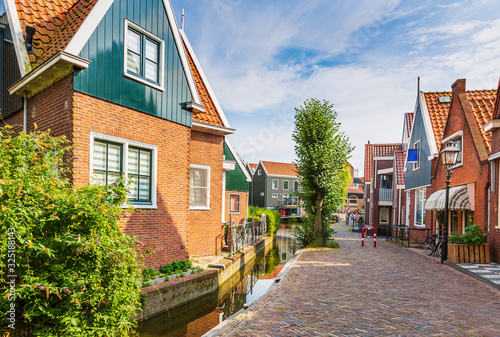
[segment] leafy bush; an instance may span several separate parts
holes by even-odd
[[[262,213],[266,214],[266,218],[267,234],[270,235],[274,235],[278,231],[281,219],[281,214],[277,211],[264,208],[260,208],[255,206],[250,206],[248,212],[248,217],[250,222],[252,217],[254,214],[254,220],[259,221]]]
[[[453,244],[464,244],[464,242],[462,238],[456,232],[452,232],[449,237],[449,242]]]
[[[436,211],[435,212],[435,216],[436,220],[440,225],[444,223],[444,220],[445,214],[444,210],[438,210]]]
[[[165,274],[168,275],[172,275],[177,274],[182,272],[186,272],[192,269],[192,262],[189,260],[180,260],[178,261],[172,261],[172,263],[161,266],[160,271],[160,272]]]
[[[95,186],[73,187],[68,179],[70,173],[63,158],[69,158],[69,146],[64,137],[53,137],[47,132],[22,133],[16,136],[10,126],[0,128],[0,233],[14,233],[12,237],[2,235],[0,239],[0,274],[4,275],[0,280],[0,322],[4,327],[7,317],[7,311],[11,303],[15,303],[16,323],[20,324],[22,319],[34,328],[36,336],[72,335],[77,336],[127,336],[134,324],[132,319],[140,302],[140,288],[137,281],[140,277],[134,246],[136,241],[122,232],[117,224],[122,212],[122,205],[126,200],[126,189],[122,179],[107,187]],[[15,280],[15,295],[9,291],[6,282]],[[15,267],[9,259],[9,250],[15,251]],[[12,279],[4,276],[16,274],[18,278]]]
[[[464,243],[473,246],[475,246],[483,244],[487,241],[487,238],[482,229],[481,226],[477,225],[472,225],[465,228],[465,233],[461,235],[461,239],[462,239]]]

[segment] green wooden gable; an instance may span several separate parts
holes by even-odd
[[[238,191],[249,192],[249,184],[246,180],[245,174],[243,172],[241,167],[236,163],[235,170],[231,171],[226,171],[226,191]],[[224,148],[223,152],[225,160],[229,160],[236,161],[232,153],[229,149],[228,145],[224,142]]]
[[[92,61],[87,69],[75,74],[74,89],[81,92],[190,127],[192,123],[192,117],[191,113],[181,108],[182,103],[193,101],[192,95],[162,0],[115,0],[81,51],[79,56]],[[163,91],[125,76],[124,71],[124,56],[125,24],[126,20],[132,24],[145,30],[163,41],[163,47],[159,50],[164,53],[164,72],[159,71],[160,81],[163,76]]]

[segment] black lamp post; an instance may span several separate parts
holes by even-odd
[[[456,163],[458,155],[460,151],[459,149],[453,146],[453,143],[449,142],[445,148],[441,151],[442,161],[445,166],[446,172],[446,184],[445,199],[444,220],[442,238],[442,245],[441,264],[447,259],[447,253],[448,231],[448,213],[449,193],[449,189],[450,179],[452,174],[451,169]]]

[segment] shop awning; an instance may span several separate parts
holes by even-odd
[[[469,196],[467,186],[458,186],[449,188],[449,199],[448,210],[471,210],[471,204],[469,200]],[[436,192],[431,195],[427,200],[425,204],[425,210],[443,210],[445,207],[445,189]]]

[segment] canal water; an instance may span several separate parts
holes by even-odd
[[[234,277],[226,282],[222,289],[202,298],[139,323],[138,331],[140,337],[162,337],[201,336],[235,313],[243,308],[245,303],[251,303],[263,295],[268,289],[285,264],[295,253],[297,249],[296,241],[293,235],[295,231],[294,225],[288,225],[279,230],[273,241],[273,248],[266,256],[258,254],[252,262],[251,271],[245,275],[241,276],[237,273]]]

